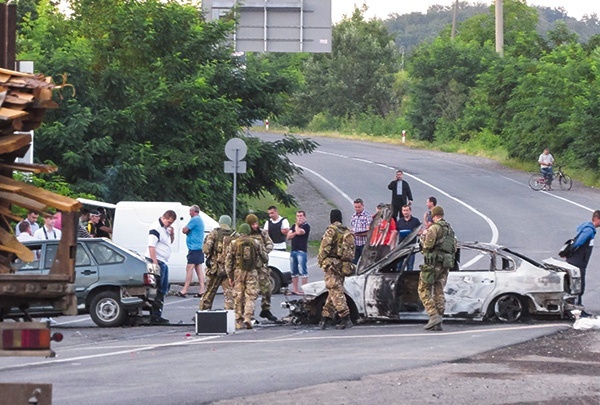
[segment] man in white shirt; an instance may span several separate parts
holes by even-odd
[[[288,232],[290,227],[289,222],[287,219],[280,216],[276,207],[271,205],[268,209],[268,214],[270,218],[264,225],[264,230],[267,230],[272,241],[274,245],[273,248],[275,250],[286,251],[286,240]]]
[[[46,216],[44,219],[44,226],[37,230],[33,235],[35,239],[42,240],[57,240],[61,239],[62,232],[54,227],[55,219],[54,215],[51,216]]]
[[[31,224],[26,220],[24,220],[19,223],[18,228],[20,232],[17,238],[18,241],[23,242],[34,240],[35,240],[32,233],[31,228]]]
[[[168,320],[162,317],[164,297],[168,292],[168,268],[167,263],[171,253],[171,245],[174,240],[174,230],[172,226],[177,217],[176,213],[172,210],[168,210],[151,225],[148,234],[148,248],[146,254],[146,258],[155,266],[160,267],[160,274],[158,281],[156,298],[152,304],[151,315],[151,324],[160,325],[169,324]]]
[[[32,234],[36,232],[40,228],[37,222],[39,215],[40,214],[36,211],[30,210],[27,215],[25,219],[24,219],[16,225],[15,232],[15,236],[19,236],[21,232],[19,228],[19,225],[23,222],[27,222],[30,224],[31,228],[31,232]]]

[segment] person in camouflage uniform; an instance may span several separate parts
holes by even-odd
[[[233,237],[234,231],[230,228],[231,224],[231,219],[228,215],[224,215],[219,218],[219,227],[212,230],[204,241],[202,250],[206,258],[206,274],[207,278],[206,291],[201,300],[200,299],[199,310],[208,310],[212,309],[213,301],[220,285],[223,289],[224,301],[224,310],[234,310],[233,291],[233,287],[228,278],[225,269],[225,261],[228,246]]]
[[[445,302],[444,289],[450,269],[454,266],[457,243],[453,229],[444,219],[444,211],[442,207],[437,206],[432,209],[433,224],[429,228],[422,243],[422,252],[424,256],[424,264],[420,266],[421,270],[418,288],[418,294],[429,316],[429,322],[424,326],[426,330],[438,331],[442,330],[442,320],[445,310]]]
[[[342,214],[340,210],[335,209],[330,212],[330,224],[325,232],[321,242],[317,259],[319,267],[323,268],[326,288],[328,289],[328,296],[322,311],[319,327],[324,330],[332,323],[336,313],[341,319],[340,323],[336,325],[336,329],[345,329],[353,326],[350,316],[350,311],[346,299],[343,286],[345,277],[342,273],[343,262],[337,249],[338,243],[336,239],[340,237],[339,235],[348,229],[342,225]],[[350,248],[351,257],[355,249],[353,236]],[[351,265],[351,258],[346,265]]]
[[[227,250],[225,265],[228,278],[233,283],[234,295],[234,305],[236,317],[236,328],[241,328],[252,329],[252,320],[254,313],[255,305],[255,301],[258,296],[258,277],[257,270],[260,261],[266,262],[268,257],[264,247],[257,241],[253,238],[249,237],[250,231],[250,226],[244,222],[238,229],[239,236],[231,242]],[[254,258],[254,263],[246,267],[241,258],[242,253],[248,248],[247,243],[251,244],[251,252],[247,252]]]
[[[261,311],[259,316],[273,322],[277,322],[278,320],[270,311],[271,308],[272,286],[270,274],[271,270],[268,266],[268,260],[261,263],[257,269],[258,273],[258,277],[259,289],[261,297]],[[274,245],[266,230],[260,229],[257,216],[253,214],[249,214],[246,218],[246,222],[251,228],[250,236],[256,239],[264,248],[268,255],[273,249]]]

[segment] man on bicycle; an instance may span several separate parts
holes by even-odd
[[[540,165],[540,170],[545,179],[545,185],[543,189],[552,190],[551,186],[553,178],[553,167],[554,159],[548,148],[545,148],[537,161]]]

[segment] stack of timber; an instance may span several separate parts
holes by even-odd
[[[29,74],[0,68],[0,274],[12,273],[11,262],[15,255],[25,261],[31,258],[31,252],[15,239],[11,222],[23,219],[14,214],[11,209],[12,205],[39,212],[43,215],[49,215],[50,210],[63,211],[63,240],[67,249],[76,242],[76,214],[81,204],[76,200],[41,189],[27,183],[17,181],[12,178],[14,171],[34,173],[50,173],[58,170],[54,166],[39,164],[16,163],[14,159],[23,157],[30,147],[32,140],[31,131],[38,128],[42,122],[46,109],[59,106],[53,99],[53,92],[62,87],[54,84],[52,78],[39,74]]]

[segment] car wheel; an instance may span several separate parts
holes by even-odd
[[[127,318],[127,314],[120,301],[120,296],[118,293],[111,291],[102,291],[93,297],[90,306],[90,315],[95,324],[101,327],[113,327],[122,326]]]
[[[493,305],[495,317],[500,321],[505,322],[514,322],[519,320],[523,315],[525,310],[521,298],[516,295],[512,294],[508,294],[499,297],[495,300]]]
[[[272,294],[277,294],[281,293],[282,283],[281,277],[279,273],[275,270],[271,269],[270,273],[270,277],[272,288]]]

